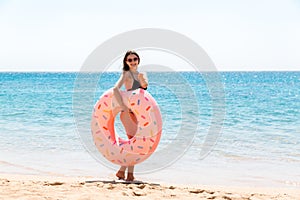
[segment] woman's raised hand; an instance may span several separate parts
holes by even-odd
[[[144,74],[143,73],[139,73],[138,75],[138,79],[140,83],[143,88],[146,88],[148,85],[147,79],[146,79]]]

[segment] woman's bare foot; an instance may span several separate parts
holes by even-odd
[[[120,179],[125,179],[125,173],[126,172],[122,171],[119,170],[116,174],[116,176]]]
[[[133,173],[129,173],[128,171],[127,176],[126,182],[127,181],[133,181],[135,179],[133,175]]]

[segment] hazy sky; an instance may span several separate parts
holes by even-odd
[[[198,43],[210,56],[220,71],[235,70],[300,70],[300,0],[196,0],[177,1],[173,0],[140,0],[116,1],[112,0],[102,1],[97,0],[93,1],[87,0],[78,1],[74,0],[0,0],[0,71],[78,71],[85,60],[92,51],[103,42],[120,33],[140,28],[160,28],[172,30],[183,34]],[[152,62],[160,65],[163,57]],[[171,58],[169,65],[174,65]]]

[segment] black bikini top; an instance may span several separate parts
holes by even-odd
[[[140,82],[134,78],[134,77],[131,71],[129,70],[130,73],[133,79],[133,83],[132,88],[127,90],[128,91],[137,90],[135,89],[141,88],[145,90],[147,89],[147,87],[145,88],[141,87]]]

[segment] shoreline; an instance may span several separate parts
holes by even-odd
[[[35,175],[24,175],[0,174],[0,199],[72,199],[94,199],[98,198],[106,200],[119,198],[126,199],[206,199],[237,199],[250,199],[254,200],[261,199],[282,199],[287,200],[299,198],[300,192],[299,188],[280,188],[276,187],[272,188],[262,187],[239,187],[198,185],[200,186],[190,185],[184,185],[156,182],[141,182],[143,181],[127,182],[119,181],[115,179],[103,179],[95,177],[77,176],[79,177]]]

